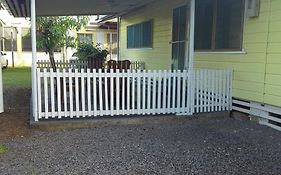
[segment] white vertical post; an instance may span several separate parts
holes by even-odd
[[[195,0],[190,0],[190,17],[189,40],[189,50],[188,65],[188,69],[190,77],[188,77],[188,85],[189,91],[188,89],[189,95],[188,93],[190,103],[189,104],[191,108],[194,106],[194,94],[190,94],[195,92],[193,88],[196,87],[193,85],[194,81],[192,81],[193,79],[193,73],[194,55],[194,43],[195,19]],[[192,108],[191,113],[193,113],[193,109]]]
[[[120,58],[120,31],[121,17],[118,17],[117,20],[118,20],[117,23],[117,59],[119,62]]]
[[[193,69],[194,53],[194,39],[195,23],[195,0],[190,0],[190,20],[189,37],[189,51],[188,66],[189,70],[192,70]]]
[[[36,52],[36,17],[35,0],[31,0],[31,26],[32,50],[32,100],[33,112],[33,116],[35,121],[38,121],[37,106],[37,98],[36,73],[36,63],[37,59]]]
[[[4,112],[3,97],[3,84],[2,77],[3,79],[2,74],[2,67],[1,69],[2,65],[0,63],[0,113]]]

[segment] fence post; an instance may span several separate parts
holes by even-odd
[[[3,95],[3,83],[2,78],[3,80],[2,71],[2,66],[0,63],[0,113],[3,113],[4,111]]]

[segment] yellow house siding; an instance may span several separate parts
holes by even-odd
[[[121,18],[120,38],[121,42],[120,47],[120,53],[121,59],[128,59],[134,61],[144,61],[147,69],[171,69],[171,45],[168,43],[171,41],[172,23],[172,13],[173,7],[177,7],[187,3],[183,0],[177,0],[171,1],[167,0],[161,1],[157,1],[147,6]],[[130,25],[139,23],[153,19],[153,44],[152,48],[146,49],[127,49],[127,26]]]
[[[251,18],[245,17],[245,21],[243,39],[243,51],[236,53],[207,53],[195,52],[194,65],[195,68],[221,69],[233,69],[234,73],[233,82],[233,95],[238,98],[265,103],[281,107],[281,19],[281,0],[261,0],[259,17]],[[145,61],[147,69],[170,69],[171,47],[168,41],[171,41],[172,15],[172,8],[180,5],[183,1],[167,1],[159,3],[159,1],[149,6],[122,17],[121,26],[121,58],[127,58],[131,60],[140,60]],[[154,24],[153,29],[153,49],[127,49],[126,29],[127,25],[135,24],[149,19],[153,19]]]
[[[267,55],[266,74],[265,83],[264,102],[278,106],[281,106],[281,1],[279,0],[271,0],[271,9],[269,25],[269,33],[268,44]]]
[[[243,39],[243,48],[246,54],[240,53],[242,54],[218,53],[220,54],[206,53],[195,53],[195,61],[194,66],[200,68],[229,68],[233,69],[234,73],[233,86],[233,96],[243,99],[256,101],[263,102],[264,100],[265,79],[267,56],[267,44],[269,28],[269,21],[270,9],[269,11],[270,4],[268,0],[261,0],[260,16],[256,18],[245,18],[244,32]]]

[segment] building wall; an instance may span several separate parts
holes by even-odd
[[[17,48],[14,52],[14,65],[17,67],[21,67],[26,66],[28,67],[32,65],[32,52],[30,51],[23,51],[22,48],[22,36],[23,38],[22,32],[22,28],[29,28],[29,26],[26,26],[22,27],[17,27],[17,33],[16,38],[17,44],[16,42]],[[93,44],[96,45],[97,43],[97,32],[95,31],[86,31],[85,29],[81,29],[80,31],[72,33],[74,34],[72,35],[76,38],[78,33],[88,34],[92,34]],[[40,60],[49,60],[49,55],[44,52],[37,52],[37,58]],[[5,56],[8,60],[8,67],[12,67],[12,52],[3,50],[7,55]],[[68,59],[72,58],[72,55],[75,51],[75,49],[69,48],[66,52],[66,59]],[[63,52],[56,52],[54,56],[56,60],[63,60],[64,58]],[[106,36],[106,32],[114,32],[110,30],[111,31],[99,31],[102,33],[102,37],[105,37],[104,41],[107,42]],[[116,55],[113,55],[113,59],[117,57]],[[1,46],[2,42],[0,45]]]
[[[205,53],[195,52],[194,64],[195,68],[201,68],[224,69],[228,68],[233,69],[234,73],[233,88],[233,95],[238,98],[260,102],[278,106],[281,106],[281,21],[281,0],[261,0],[260,17],[250,18],[245,17],[243,45],[243,51],[232,53]],[[145,61],[147,69],[170,69],[171,61],[171,44],[170,46],[172,27],[172,8],[178,6],[185,2],[180,0],[174,1],[157,1],[148,7],[135,11],[121,18],[121,31],[120,38],[121,42],[120,47],[122,59],[127,58],[131,60],[140,60]],[[153,49],[126,49],[126,27],[129,25],[139,23],[153,18]]]
[[[243,45],[244,52],[232,54],[229,53],[207,54],[196,53],[195,57],[195,61],[194,66],[200,68],[230,68],[234,70],[233,93],[234,96],[239,98],[261,102],[265,101],[264,100],[264,90],[266,66],[267,50],[268,31],[269,11],[269,0],[261,0],[260,16],[256,18],[245,18],[244,32]]]
[[[265,80],[264,101],[265,103],[274,104],[281,106],[281,1],[279,0],[271,0],[269,6],[268,4],[268,9],[270,9],[269,20],[268,33],[267,54],[265,71],[266,73]]]
[[[168,43],[171,41],[172,23],[172,17],[173,7],[177,7],[181,4],[185,4],[186,0],[174,0],[172,1],[168,0],[159,0],[154,3],[141,9],[135,11],[121,18],[120,35],[120,59],[128,59],[134,61],[145,61],[147,69],[171,69],[171,45]],[[151,19],[153,20],[153,48],[139,49],[127,49],[127,26],[130,25],[146,21]]]

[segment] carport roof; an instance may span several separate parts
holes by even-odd
[[[68,16],[75,15],[115,15],[125,13],[136,8],[138,8],[145,5],[155,0],[36,0],[36,16],[65,16],[70,15]],[[26,17],[30,16],[30,0],[4,0],[4,4],[13,16],[18,17]]]

